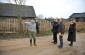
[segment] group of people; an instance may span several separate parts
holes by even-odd
[[[55,40],[51,43],[57,44],[57,35],[59,35],[60,45],[57,47],[62,48],[63,48],[63,36],[65,32],[65,24],[63,23],[63,19],[62,18],[60,19],[55,19],[52,23],[52,30],[51,30],[53,34],[53,40]],[[40,24],[36,21],[38,20],[32,19],[31,22],[25,22],[25,23],[28,27],[29,34],[30,40],[30,46],[32,46],[32,38],[34,42],[34,45],[37,46],[36,43],[36,31],[38,35],[39,33],[39,26]],[[73,46],[73,42],[76,41],[76,24],[74,20],[72,22],[71,20],[69,27],[68,36],[67,40],[71,42],[70,43],[69,46]]]
[[[63,48],[63,36],[65,32],[65,24],[63,23],[63,19],[62,18],[60,19],[55,19],[52,23],[52,30],[51,30],[53,34],[53,40],[55,40],[51,43],[57,44],[57,37],[59,34],[60,45],[57,47],[62,48]],[[72,20],[70,23],[69,29],[68,32],[68,36],[67,40],[71,42],[69,45],[69,46],[73,46],[73,42],[77,41],[76,40],[76,25],[75,20]]]
[[[58,47],[61,48],[63,48],[63,37],[65,30],[65,26],[63,22],[63,19],[55,19],[52,24],[53,27],[51,31],[53,32],[53,40],[55,40],[51,43],[57,44],[57,34],[59,34],[60,44]]]

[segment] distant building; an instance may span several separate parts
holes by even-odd
[[[74,19],[78,22],[85,22],[85,12],[83,13],[73,13],[69,18],[69,20],[73,20]]]

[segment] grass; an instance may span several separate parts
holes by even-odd
[[[50,31],[40,31],[39,36],[48,36],[52,35],[52,32]]]
[[[22,34],[18,33],[0,33],[0,39],[12,39],[21,38],[25,38],[29,37],[28,31],[27,33]],[[44,36],[48,36],[52,35],[52,32],[50,31],[40,31],[40,33],[36,36],[39,37]]]
[[[25,38],[29,37],[29,36],[28,32],[25,33],[21,35],[20,33],[0,33],[0,39],[14,39],[21,38]],[[48,36],[52,35],[52,32],[50,31],[45,31],[41,30],[39,34],[38,33],[37,37]],[[82,30],[77,30],[77,32],[85,33],[85,29],[80,29]],[[69,30],[66,30],[66,34],[68,31]]]

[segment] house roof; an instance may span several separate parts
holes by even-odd
[[[19,17],[17,16],[26,17],[36,17],[36,16],[33,6],[28,6],[22,5],[18,5],[5,3],[0,3],[0,16],[15,17]]]
[[[85,12],[83,13],[74,13],[69,17],[72,18],[80,18],[84,17],[85,19]]]

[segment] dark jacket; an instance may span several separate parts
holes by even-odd
[[[62,34],[64,34],[65,30],[65,26],[63,22],[62,21],[59,25],[59,32]]]
[[[75,24],[70,24],[68,37],[68,41],[76,41],[76,24],[74,23]]]
[[[58,33],[59,25],[59,23],[54,21],[53,23],[52,32],[54,33]]]
[[[36,22],[36,29],[39,29],[40,24],[38,23],[40,22]]]

